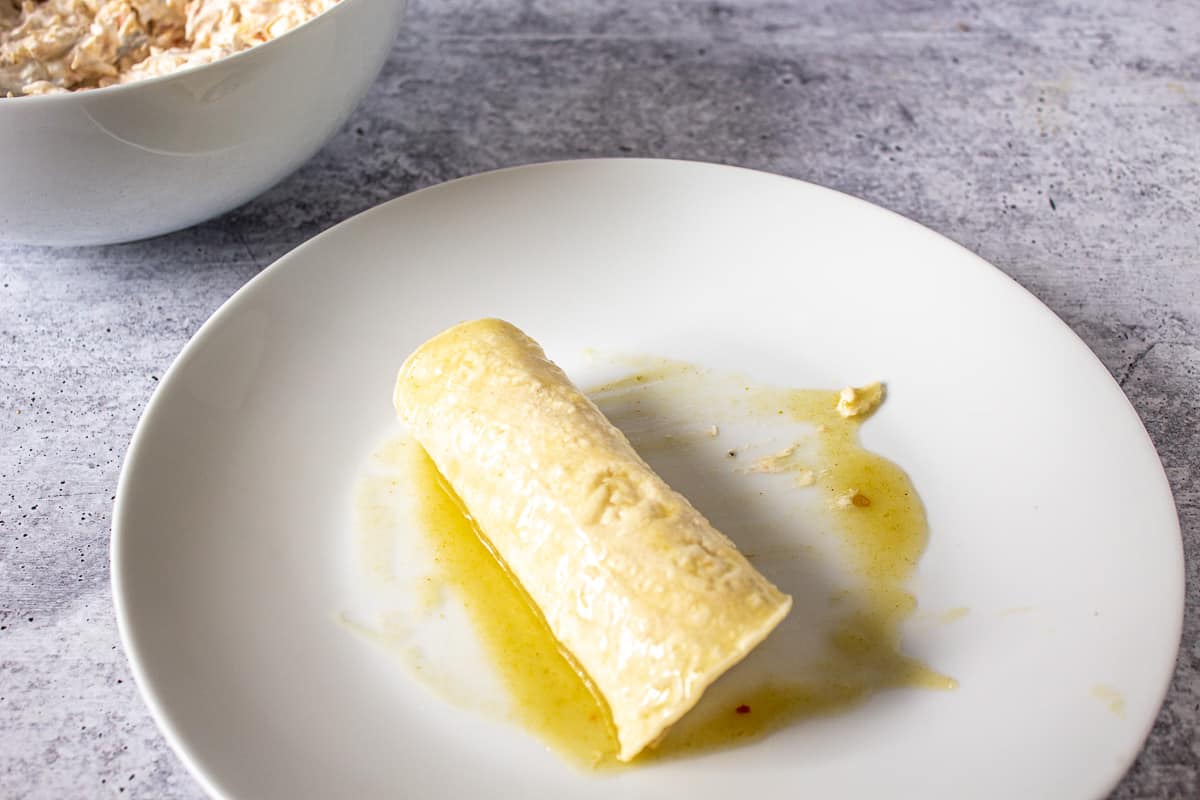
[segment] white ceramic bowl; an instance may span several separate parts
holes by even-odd
[[[378,72],[397,34],[406,0],[343,0],[334,8],[277,39],[216,62],[141,82],[73,93],[0,99],[0,150],[6,158],[0,180],[0,241],[52,245],[101,244],[139,239],[187,227],[235,207],[264,191],[310,158],[350,114]]]

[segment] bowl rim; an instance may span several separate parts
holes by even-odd
[[[207,63],[189,65],[167,73],[104,87],[75,89],[34,95],[0,96],[0,116],[9,106],[26,108],[80,102],[80,98],[111,97],[148,87],[161,85],[174,80],[181,80],[204,70],[255,57],[266,48],[273,48],[299,31],[321,20],[341,14],[343,7],[370,2],[370,0],[338,0],[332,7],[314,16],[281,35]],[[403,9],[406,0],[391,0]]]

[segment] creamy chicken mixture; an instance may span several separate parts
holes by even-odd
[[[332,7],[339,0],[0,0],[0,97],[39,94],[109,86],[164,74],[189,66],[208,63],[281,35]]]
[[[839,414],[844,418],[869,416],[882,402],[884,398],[884,385],[879,382],[874,382],[862,387],[845,387],[840,391],[836,408]]]

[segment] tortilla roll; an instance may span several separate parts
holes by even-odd
[[[670,726],[696,704],[707,687],[760,643],[790,610],[791,601],[749,563],[685,498],[673,490],[642,460],[625,437],[527,335],[505,321],[486,319],[459,324],[426,342],[403,363],[394,391],[396,411],[457,494],[502,562],[540,610],[555,637],[607,703],[617,734],[620,760],[627,761],[661,738]]]

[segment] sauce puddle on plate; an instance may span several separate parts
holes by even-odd
[[[460,597],[488,655],[510,694],[516,719],[562,756],[581,766],[597,766],[617,751],[617,742],[608,707],[567,651],[560,647],[537,607],[502,562],[423,449],[414,446],[413,477],[418,496],[419,520],[440,576]]]
[[[788,619],[742,663],[723,676],[653,750],[646,751],[634,763],[676,757],[751,741],[804,719],[847,711],[882,689],[952,689],[957,683],[902,652],[901,625],[916,611],[916,598],[905,588],[929,539],[924,506],[903,469],[860,445],[859,428],[874,408],[849,417],[838,412],[839,391],[766,388],[686,364],[662,361],[588,393],[667,482],[683,493],[796,603]],[[432,556],[433,574],[423,579],[448,587],[466,609],[471,625],[510,697],[514,719],[570,762],[590,768],[615,765],[616,736],[606,705],[568,653],[559,646],[537,608],[506,569],[423,450],[414,444],[399,448],[389,443],[380,452],[407,453],[404,480],[424,546]],[[378,564],[381,536],[362,535],[360,553]]]

